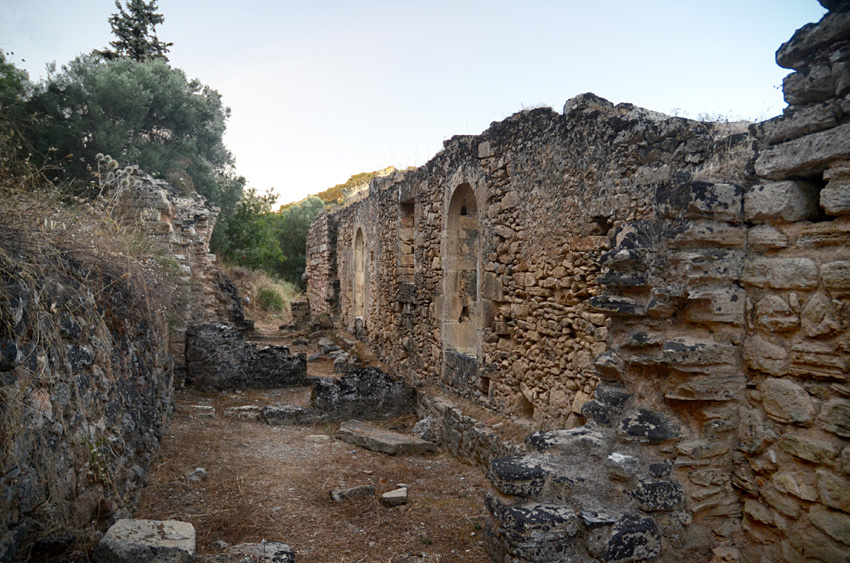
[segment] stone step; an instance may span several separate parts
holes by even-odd
[[[435,451],[436,447],[433,443],[411,436],[380,428],[371,424],[357,420],[348,420],[341,424],[336,437],[348,443],[371,450],[391,455],[404,454],[420,454]]]

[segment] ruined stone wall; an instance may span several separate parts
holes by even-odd
[[[487,540],[497,561],[572,560],[634,561],[658,557],[670,561],[728,560],[765,561],[846,561],[850,542],[850,401],[847,387],[850,274],[850,4],[837,1],[821,22],[805,26],[776,53],[779,64],[795,70],[783,83],[788,107],[783,116],[751,126],[690,122],[584,94],[568,101],[561,115],[545,109],[521,112],[475,137],[454,137],[429,163],[402,176],[372,182],[368,199],[337,212],[336,271],[340,282],[338,322],[367,340],[391,367],[415,382],[434,384],[547,430],[528,437],[530,454],[492,460],[489,475],[497,491],[488,502],[492,522]],[[362,265],[357,259],[357,231],[363,236]]]
[[[111,157],[99,157],[99,177],[103,196],[89,206],[93,216],[72,217],[82,224],[70,228],[61,212],[59,224],[43,222],[24,234],[5,224],[0,241],[0,514],[0,561],[21,560],[41,557],[38,552],[69,545],[103,525],[131,515],[158,452],[170,408],[175,381],[186,362],[186,327],[207,320],[226,320],[244,328],[247,324],[234,287],[214,265],[215,257],[209,253],[209,241],[218,211],[195,193],[183,193],[133,167],[120,167]],[[133,258],[123,252],[131,244]]]
[[[464,396],[481,401],[497,409],[533,420],[538,428],[578,424],[581,404],[589,399],[597,380],[592,360],[607,350],[607,315],[589,310],[588,299],[599,292],[599,257],[610,245],[609,231],[624,222],[650,215],[655,186],[671,182],[674,177],[712,177],[731,169],[741,182],[743,166],[727,166],[727,162],[745,161],[751,153],[746,133],[734,134],[728,128],[667,117],[627,105],[616,106],[589,94],[569,101],[564,116],[545,109],[522,112],[476,137],[459,137],[447,142],[445,150],[422,168],[372,182],[370,197],[335,213],[337,263],[310,264],[308,287],[313,312],[323,309],[311,297],[329,290],[318,281],[325,271],[336,269],[340,285],[339,320],[346,327],[361,334],[402,373],[417,381],[438,382]],[[363,267],[358,271],[355,241],[359,230],[364,240]],[[312,237],[326,230],[324,218],[313,225]],[[358,274],[365,278],[361,297],[355,289]],[[362,313],[356,315],[357,299],[363,299]],[[465,206],[461,191],[471,197]]]
[[[150,248],[150,259],[170,273],[173,281],[180,290],[180,299],[171,312],[170,325],[170,350],[181,373],[185,370],[186,332],[189,325],[217,321],[227,321],[240,328],[252,328],[252,323],[245,318],[235,286],[215,265],[216,257],[210,251],[210,241],[219,210],[194,191],[182,192],[164,181],[155,179],[134,166],[120,167],[110,156],[102,156],[99,165],[99,182],[104,193],[108,193],[115,203],[115,213],[127,226],[138,229]]]
[[[314,220],[309,229],[306,241],[306,274],[308,276],[307,295],[311,317],[316,318],[322,315],[335,313],[338,298],[339,284],[337,278],[336,255],[336,221],[334,217],[323,212]]]
[[[850,388],[847,380],[850,361],[850,176],[850,5],[839,2],[819,23],[806,25],[777,51],[777,63],[794,71],[782,83],[788,107],[783,115],[753,127],[763,146],[754,165],[760,183],[745,193],[743,211],[749,228],[749,254],[741,282],[747,293],[746,338],[743,349],[747,372],[747,393],[742,399],[742,422],[733,481],[743,494],[744,529],[752,543],[746,554],[751,561],[820,559],[826,561],[845,561],[850,548]]]

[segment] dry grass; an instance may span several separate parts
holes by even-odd
[[[199,553],[214,553],[213,541],[223,540],[231,544],[262,541],[283,541],[294,548],[298,562],[415,561],[489,561],[479,541],[484,521],[483,494],[488,487],[481,473],[443,453],[424,456],[394,457],[357,448],[332,438],[336,425],[270,427],[261,423],[221,418],[203,419],[176,414],[164,442],[163,459],[144,495],[138,517],[162,519],[173,518],[189,521],[197,528]],[[393,489],[400,483],[411,485],[411,504],[395,508],[382,507],[375,498],[338,505],[329,499],[330,489],[371,484],[379,494]],[[284,391],[231,394],[217,396],[183,391],[177,403],[212,404],[219,411],[229,405],[281,400],[287,392],[297,403],[299,391]],[[205,467],[210,479],[192,484],[184,478],[196,467]],[[414,422],[412,416],[382,423],[397,430],[409,430]]]
[[[288,282],[274,278],[263,272],[240,266],[225,264],[220,268],[231,280],[237,288],[240,295],[248,297],[251,301],[244,306],[246,316],[255,320],[260,325],[278,325],[291,322],[290,302],[302,298],[300,290]],[[266,309],[262,306],[261,293],[264,291],[272,291],[278,293],[284,303],[283,310]]]

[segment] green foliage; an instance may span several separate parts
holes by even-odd
[[[285,259],[275,234],[271,209],[277,197],[272,193],[260,194],[253,188],[248,188],[232,214],[222,216],[214,231],[211,243],[213,251],[222,256],[225,260],[238,265],[273,273],[278,264]]]
[[[13,121],[17,120],[25,114],[24,103],[32,89],[27,72],[18,68],[12,63],[8,61],[5,53],[0,49],[0,110],[9,118]]]
[[[285,310],[286,304],[284,299],[278,291],[271,287],[263,286],[258,289],[257,294],[257,300],[260,307],[263,311],[277,312],[281,312]]]
[[[303,290],[305,286],[302,276],[306,267],[306,237],[311,221],[325,208],[322,200],[315,196],[310,196],[304,200],[279,212],[274,218],[274,228],[281,249],[287,260],[279,264],[276,271],[282,278]]]
[[[61,169],[56,178],[79,193],[85,191],[89,174],[88,167],[98,153],[108,154],[120,162],[138,165],[149,174],[170,179],[179,188],[196,190],[227,212],[232,211],[242,192],[244,179],[234,176],[232,170],[233,159],[222,139],[230,109],[222,106],[220,94],[196,80],[188,80],[182,70],[170,67],[164,60],[140,62],[125,58],[108,61],[96,56],[83,56],[77,58],[38,86],[29,104],[31,112],[46,116],[32,132],[35,147],[42,156],[55,150]]]
[[[155,26],[164,22],[164,16],[156,12],[157,8],[157,0],[146,2],[142,0],[128,0],[126,11],[119,1],[115,0],[115,6],[119,11],[108,18],[113,33],[117,39],[110,42],[113,50],[94,51],[95,53],[109,60],[121,58],[128,58],[139,62],[157,60],[167,61],[166,53],[173,44],[159,41],[155,33]]]

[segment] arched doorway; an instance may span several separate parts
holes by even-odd
[[[453,351],[469,358],[477,358],[479,354],[478,320],[479,316],[479,272],[480,252],[478,207],[473,189],[467,182],[458,186],[453,193],[447,213],[444,243],[443,292],[444,299],[443,316],[443,344],[446,351]]]

